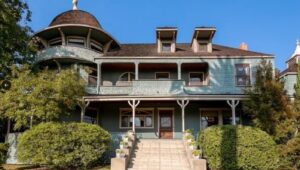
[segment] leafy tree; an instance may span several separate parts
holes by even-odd
[[[86,169],[102,156],[105,151],[107,151],[111,143],[111,137],[109,133],[97,125],[95,125],[84,123],[57,123],[49,122],[47,123],[42,123],[29,130],[25,131],[19,139],[18,148],[18,158],[21,162],[39,165],[50,165],[50,168],[63,169]]]
[[[56,72],[48,70],[44,70],[34,73],[30,70],[28,66],[21,67],[13,67],[12,72],[13,76],[11,89],[7,91],[0,96],[0,111],[1,117],[7,118],[13,121],[15,130],[23,127],[27,128],[32,126],[34,124],[56,120],[58,119],[60,114],[69,112],[75,109],[78,100],[80,100],[84,94],[84,82],[78,75],[71,70],[62,70],[58,75]]]
[[[269,134],[273,136],[278,143],[283,143],[287,141],[293,132],[294,130],[290,124],[292,122],[293,114],[288,98],[285,94],[284,88],[282,83],[278,82],[273,75],[273,68],[271,62],[267,62],[266,60],[262,60],[259,66],[257,66],[256,79],[254,86],[250,88],[245,90],[247,95],[249,95],[249,100],[243,101],[243,108],[244,112],[248,114],[253,116],[253,125],[265,131]]]
[[[33,54],[35,50],[33,45],[30,43],[30,36],[32,32],[31,28],[26,24],[30,21],[31,13],[28,7],[27,3],[22,0],[1,0],[0,3],[0,57],[0,79],[2,76],[2,79],[8,75],[10,75],[10,67],[14,64],[22,64],[30,62],[33,58]]]

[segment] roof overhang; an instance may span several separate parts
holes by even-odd
[[[214,36],[215,32],[216,32],[216,28],[214,27],[196,27],[193,34],[193,39],[202,40],[204,40],[211,41]]]
[[[89,25],[75,24],[65,24],[61,25],[57,25],[49,27],[35,33],[33,37],[39,37],[45,40],[48,40],[61,36],[60,33],[59,28],[66,36],[70,35],[81,36],[87,36],[87,35],[90,29],[92,31],[91,36],[91,38],[96,40],[100,42],[104,45],[112,41],[111,48],[117,48],[115,49],[121,48],[120,43],[109,34],[103,30],[99,28],[90,26]]]
[[[177,28],[175,27],[159,27],[156,29],[156,33],[157,39],[165,39],[176,40],[177,38]]]

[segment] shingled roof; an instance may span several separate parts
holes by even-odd
[[[108,52],[107,51],[106,56],[272,56],[274,55],[262,53],[250,51],[242,50],[241,49],[228,47],[214,44],[213,47],[213,51],[212,53],[204,52],[194,53],[189,43],[178,43],[180,44],[176,44],[176,52],[174,53],[158,53],[157,50],[157,45],[155,44],[122,44],[120,50]]]

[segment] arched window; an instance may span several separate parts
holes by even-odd
[[[135,74],[131,72],[127,72],[120,75],[122,76],[119,77],[119,81],[125,81],[130,82],[135,79]]]

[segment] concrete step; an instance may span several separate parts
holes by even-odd
[[[129,170],[190,170],[190,166],[187,157],[182,140],[177,140],[149,139],[141,139],[138,143],[131,160],[129,166]]]

